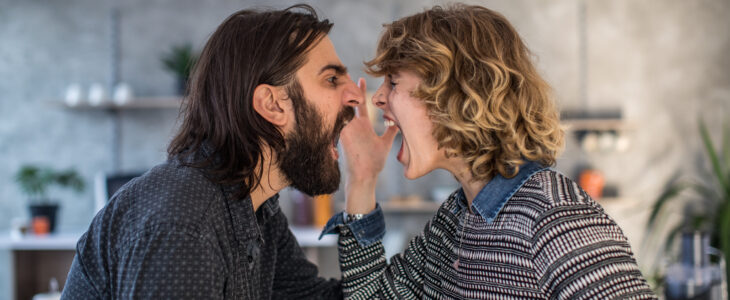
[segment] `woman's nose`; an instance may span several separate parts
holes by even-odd
[[[384,91],[382,84],[375,93],[373,97],[372,96],[372,101],[375,106],[381,109],[385,109],[386,99]]]

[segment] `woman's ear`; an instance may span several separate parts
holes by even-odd
[[[266,84],[260,84],[255,89],[253,95],[253,107],[256,112],[266,120],[276,126],[282,128],[286,126],[289,121],[290,115],[289,111],[291,107],[291,102],[286,95],[282,95],[282,91],[273,86]]]

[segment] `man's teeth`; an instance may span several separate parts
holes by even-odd
[[[384,126],[387,127],[394,126],[395,124],[395,122],[391,120],[384,120]]]

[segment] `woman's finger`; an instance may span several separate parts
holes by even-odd
[[[356,107],[357,116],[360,117],[369,118],[369,113],[367,108],[367,104],[368,100],[366,97],[366,92],[367,90],[366,83],[365,79],[361,77],[360,79],[359,77],[357,84],[360,89],[361,94],[363,99]]]

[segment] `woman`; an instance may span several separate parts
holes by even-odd
[[[342,139],[348,163],[346,214],[334,216],[324,232],[340,232],[339,246],[344,292],[350,298],[363,299],[382,298],[513,298],[518,299],[655,298],[638,268],[627,240],[618,226],[575,182],[547,167],[553,165],[563,144],[563,134],[548,86],[531,64],[529,52],[515,30],[503,16],[480,6],[457,5],[446,8],[437,7],[386,25],[378,45],[376,58],[366,64],[369,73],[386,78],[371,101],[383,111],[388,129],[382,138],[376,136],[367,120],[364,107],[359,108],[360,115],[345,128]],[[402,144],[398,156],[407,178],[415,179],[439,168],[450,171],[461,185],[443,204],[421,234],[413,239],[403,253],[394,255],[387,264],[380,240],[384,230],[382,214],[374,198],[375,183],[397,130],[402,132]]]

